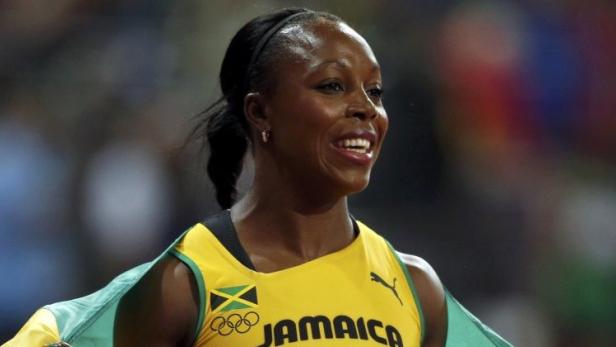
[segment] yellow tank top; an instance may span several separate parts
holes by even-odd
[[[341,250],[295,267],[267,274],[254,271],[238,240],[228,210],[188,230],[155,260],[135,267],[118,276],[105,287],[87,296],[46,306],[36,312],[15,337],[1,346],[92,346],[113,347],[113,330],[118,305],[122,297],[162,259],[172,254],[188,265],[196,276],[201,304],[194,346],[287,346],[419,346],[424,334],[424,325],[421,310],[413,284],[406,268],[390,245],[381,237],[362,223],[354,221],[357,237],[350,245]],[[482,323],[446,292],[447,308],[447,347],[473,346],[478,347],[511,347],[512,345]]]
[[[360,222],[354,221],[357,237],[350,245],[343,249],[297,266],[270,273],[261,273],[253,270],[237,239],[229,213],[226,211],[193,227],[171,252],[192,269],[199,287],[202,306],[194,346],[381,346],[419,346],[423,333],[423,317],[410,276],[392,248],[382,237]]]

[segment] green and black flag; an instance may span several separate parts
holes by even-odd
[[[224,312],[239,309],[256,307],[258,303],[257,298],[257,290],[255,285],[242,285],[238,286],[221,288],[211,290],[210,297],[210,304],[212,312]]]

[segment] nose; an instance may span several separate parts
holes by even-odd
[[[363,120],[376,118],[377,114],[376,108],[373,102],[366,93],[365,91],[361,90],[354,95],[347,108],[346,113],[346,117],[355,117]]]

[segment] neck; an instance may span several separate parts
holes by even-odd
[[[351,243],[354,237],[352,223],[349,217],[346,195],[334,200],[315,201],[296,191],[282,188],[265,189],[256,182],[242,199],[231,210],[232,218],[241,242],[258,271],[274,271],[299,264],[339,250]]]
[[[314,175],[305,175],[300,171],[280,165],[283,160],[277,160],[269,153],[257,147],[255,155],[255,175],[250,189],[239,202],[235,204],[231,210],[231,216],[241,243],[258,271],[269,272],[293,266],[339,250],[350,244],[354,238],[353,229],[348,210],[346,192],[326,177],[319,178]]]

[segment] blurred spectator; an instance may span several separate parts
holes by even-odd
[[[94,154],[91,162],[86,169],[83,193],[85,226],[91,231],[94,247],[112,274],[127,268],[146,259],[146,255],[152,255],[152,250],[162,248],[165,233],[169,227],[173,201],[168,182],[169,178],[161,161],[152,148],[137,142],[117,141],[104,148],[98,153]]]
[[[79,279],[74,273],[78,265],[66,219],[67,197],[67,162],[29,121],[33,115],[28,113],[30,109],[23,99],[18,98],[0,110],[0,254],[0,272],[2,276],[0,283],[0,297],[2,301],[0,308],[0,332],[15,328],[15,321],[24,319],[43,302],[59,300],[73,293],[80,284]]]

